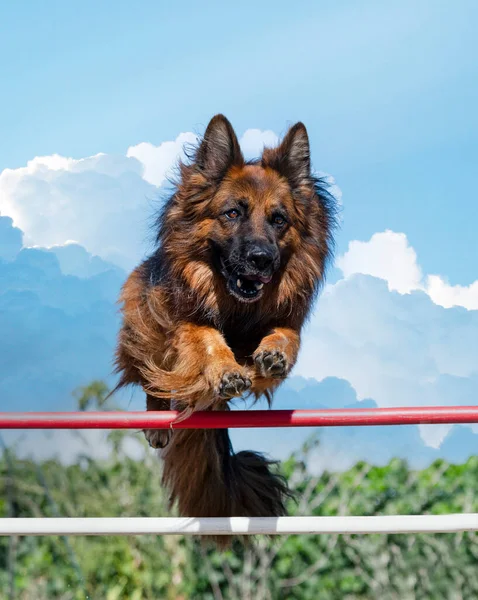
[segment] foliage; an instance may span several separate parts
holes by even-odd
[[[205,547],[196,540],[177,536],[95,537],[46,537],[0,538],[0,598],[11,600],[84,600],[153,600],[162,599],[261,600],[410,599],[478,598],[478,537],[476,533],[435,535],[297,536],[256,539],[252,545],[234,544],[233,548],[223,553]],[[18,458],[12,449],[4,451],[0,459],[0,516],[169,516],[165,494],[160,485],[160,466],[157,459],[136,432],[115,432],[106,439],[111,449],[109,460],[96,460],[85,454],[73,465],[64,465],[54,459],[39,463]],[[283,464],[284,473],[298,494],[298,501],[290,505],[291,514],[330,515],[416,514],[478,511],[478,457],[471,458],[465,465],[451,465],[439,460],[423,471],[411,472],[403,461],[393,460],[384,468],[361,463],[345,473],[336,474],[325,472],[315,478],[306,467],[317,448],[317,442],[313,441]],[[82,409],[98,408],[115,409],[106,399],[106,389],[96,382],[79,392],[78,399]],[[141,450],[131,457],[132,438]]]

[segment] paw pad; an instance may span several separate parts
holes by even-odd
[[[284,354],[279,351],[262,351],[257,354],[254,359],[255,365],[258,372],[262,377],[269,378],[283,378],[287,375],[288,367],[288,363]]]
[[[224,399],[240,396],[251,387],[251,380],[239,372],[226,372],[222,377],[219,387],[219,396]]]

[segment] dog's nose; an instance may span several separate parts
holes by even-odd
[[[247,260],[259,270],[263,271],[267,269],[273,264],[274,256],[271,251],[261,247],[256,246],[249,249],[246,256]]]

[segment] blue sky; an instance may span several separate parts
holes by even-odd
[[[289,124],[302,119],[310,132],[314,167],[333,176],[342,194],[342,225],[338,235],[337,268],[314,317],[296,374],[320,380],[332,376],[351,385],[358,400],[370,398],[379,404],[453,402],[454,391],[469,403],[478,398],[477,366],[478,265],[476,175],[478,160],[478,4],[473,0],[454,3],[435,0],[253,2],[238,3],[163,3],[157,2],[7,3],[0,8],[0,127],[2,142],[0,149],[0,243],[0,293],[4,327],[11,326],[13,309],[22,327],[15,341],[17,356],[43,336],[51,349],[50,368],[62,370],[47,379],[29,364],[9,365],[9,379],[0,390],[11,408],[11,387],[22,381],[21,407],[28,407],[29,389],[56,390],[47,401],[57,407],[68,388],[108,370],[117,321],[113,299],[125,273],[148,249],[147,219],[160,192],[162,174],[180,151],[181,142],[202,131],[213,113],[225,112],[240,136],[253,128],[251,148],[282,134]],[[82,349],[95,340],[104,350],[78,357],[78,367],[66,367],[65,356],[74,362],[75,342],[64,353],[68,329]],[[57,247],[49,252],[21,250],[21,229],[24,246]],[[88,327],[79,332],[74,322],[80,312]],[[440,436],[427,440],[424,432],[422,438],[437,447]],[[15,307],[18,294],[29,299]],[[311,362],[311,356],[321,356],[321,365]],[[108,328],[98,325],[106,313]]]
[[[240,132],[252,127],[282,132],[288,123],[302,118],[310,130],[316,166],[335,175],[343,190],[348,212],[340,238],[342,249],[349,239],[366,238],[385,227],[407,232],[427,271],[446,272],[452,282],[466,284],[474,280],[477,257],[474,228],[478,210],[474,195],[474,170],[478,157],[478,46],[474,25],[478,19],[478,5],[472,0],[455,3],[430,0],[372,1],[246,2],[236,3],[208,2],[208,10],[194,2],[170,3],[157,2],[7,3],[0,10],[0,69],[3,84],[0,99],[0,129],[4,142],[0,151],[0,167],[18,167],[34,156],[57,153],[78,158],[99,152],[124,153],[128,146],[145,140],[156,144],[176,137],[180,131],[201,130],[215,111],[225,112]]]

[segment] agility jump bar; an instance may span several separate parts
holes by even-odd
[[[125,412],[121,411],[91,412],[0,412],[0,429],[202,429],[249,428],[316,427],[359,426],[438,424],[478,423],[478,406],[441,407],[404,407],[360,409],[282,410],[198,411],[187,418],[176,422],[181,413],[174,411]]]
[[[478,530],[478,513],[465,513],[463,514],[429,515],[344,516],[322,517],[276,517],[184,518],[126,517],[114,518],[8,518],[0,519],[0,536],[80,535],[84,536],[107,535],[141,535],[145,534],[162,535],[247,535],[336,534],[446,533],[472,531]]]

